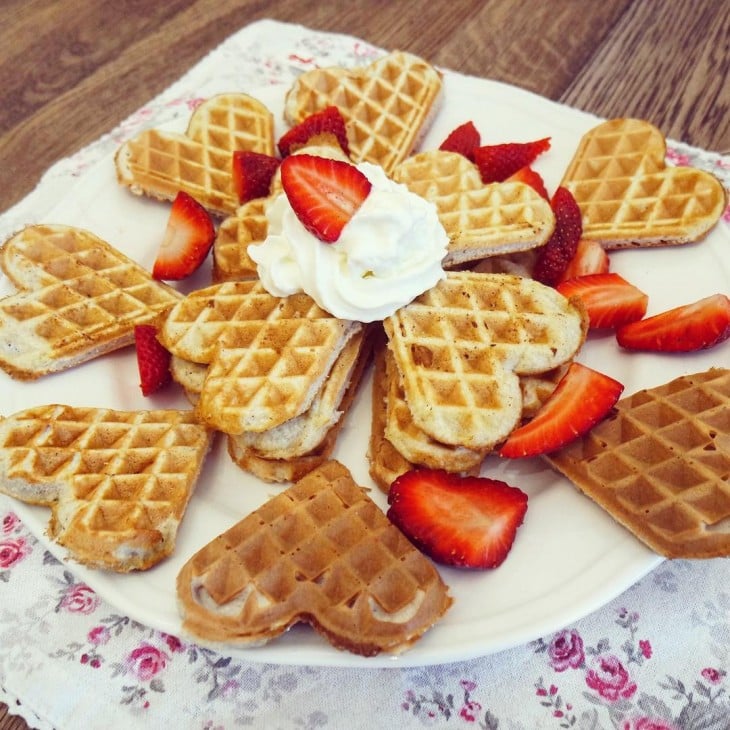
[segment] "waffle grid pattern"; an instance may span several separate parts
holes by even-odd
[[[367,161],[381,165],[389,175],[396,165],[411,152],[424,128],[441,91],[441,79],[436,70],[420,59],[407,53],[393,53],[362,69],[350,70],[335,68],[317,69],[301,74],[288,94],[287,117],[292,124],[299,123],[308,115],[330,105],[339,107],[347,123],[351,155],[356,162]]]
[[[450,272],[439,284],[385,320],[385,327],[410,410],[417,425],[438,441],[479,450],[490,449],[513,429],[523,411],[519,375],[545,372],[571,359],[583,341],[584,327],[581,314],[556,292],[533,281],[507,275]]]
[[[551,456],[550,461],[616,518],[657,551],[669,557],[694,557],[730,554],[730,441],[730,370],[713,369],[703,373],[680,377],[663,386],[640,391],[618,402],[615,415],[595,428],[580,441]]]
[[[574,194],[583,214],[583,236],[600,240],[606,248],[620,248],[636,241],[680,243],[697,239],[716,223],[725,205],[725,193],[719,181],[707,172],[687,167],[667,167],[665,163],[666,144],[661,132],[643,120],[613,119],[598,125],[584,136],[561,182]]]
[[[179,190],[183,189],[214,213],[233,214],[239,204],[232,182],[232,152],[238,149],[246,149],[272,155],[274,151],[273,120],[271,114],[263,104],[247,95],[218,95],[202,103],[193,113],[186,134],[181,134],[155,129],[146,130],[123,145],[117,155],[117,166],[122,182],[155,197],[173,199]]]
[[[56,360],[54,370],[64,366],[67,358],[108,344],[107,350],[127,344],[132,341],[134,325],[150,321],[160,313],[180,300],[180,296],[172,289],[152,279],[148,272],[105,242],[88,232],[63,226],[35,226],[24,230],[6,242],[2,250],[2,267],[20,291],[0,300],[0,338],[8,343],[2,349],[10,349],[13,339],[22,338],[46,360]]]
[[[431,150],[409,157],[395,169],[394,179],[405,185],[414,193],[432,202],[436,206],[440,220],[450,238],[450,243],[447,263],[463,262],[499,253],[515,252],[534,248],[546,242],[554,229],[554,216],[549,203],[529,186],[519,182],[484,185],[476,166],[462,155],[439,150]]]
[[[267,293],[260,281],[226,282],[192,293],[170,312],[160,331],[160,340],[174,354],[190,361],[210,364],[197,407],[199,414],[210,426],[235,436],[245,431],[262,431],[273,428],[306,410],[348,339],[359,329],[359,325],[332,317],[307,296],[302,294],[279,299]]]
[[[388,648],[383,642],[402,641],[409,632],[420,634],[436,617],[432,615],[424,626],[424,612],[435,600],[444,609],[447,604],[445,588],[432,565],[405,538],[339,464],[330,461],[272,499],[197,553],[183,571],[184,585],[193,584],[192,600],[206,607],[207,619],[228,638],[271,638],[296,621],[310,621],[337,644],[381,649]],[[405,613],[401,622],[395,618],[399,611]]]

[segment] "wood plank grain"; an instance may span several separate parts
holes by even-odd
[[[730,40],[730,3],[716,0],[694,0],[690,5],[680,1],[658,2],[644,0],[630,4],[603,44],[577,74],[561,100],[575,107],[587,109],[601,116],[637,116],[647,118],[659,127],[667,137],[726,153],[730,152]]]

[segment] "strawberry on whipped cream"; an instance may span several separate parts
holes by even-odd
[[[447,251],[449,239],[438,218],[435,206],[387,177],[381,168],[368,162],[356,166],[372,183],[371,191],[353,217],[346,223],[336,243],[324,243],[307,230],[296,215],[284,193],[274,198],[267,210],[268,234],[264,242],[250,245],[247,251],[257,265],[258,274],[265,288],[274,296],[285,296],[304,291],[320,306],[337,318],[366,322],[382,320],[445,277],[442,261]]]

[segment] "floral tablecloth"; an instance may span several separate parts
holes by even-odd
[[[602,609],[562,629],[521,646],[483,658],[456,663],[415,668],[359,669],[285,666],[244,662],[147,627],[117,612],[74,575],[72,564],[61,563],[21,524],[11,499],[0,496],[0,699],[37,729],[171,727],[216,730],[243,726],[272,728],[477,727],[485,730],[547,728],[620,728],[624,730],[728,730],[730,723],[730,565],[727,560],[665,562]],[[206,92],[212,66],[218,69],[216,83],[233,89],[245,85],[289,84],[298,72],[319,65],[355,65],[376,56],[380,51],[353,37],[329,34],[264,20],[240,30],[170,88],[99,141],[51,168],[34,193],[0,217],[0,238],[35,220],[37,195],[50,196],[132,134],[158,120],[188,114]],[[730,188],[730,159],[672,143],[669,155],[675,164],[691,164],[713,170]]]

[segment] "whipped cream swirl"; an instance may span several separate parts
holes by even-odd
[[[268,235],[263,243],[250,245],[247,252],[256,263],[260,280],[270,294],[283,297],[303,291],[313,298],[319,306],[338,318],[364,322],[382,320],[434,285],[445,276],[442,261],[447,251],[448,236],[438,218],[435,206],[387,177],[381,167],[368,163],[356,165],[370,180],[372,188],[361,207],[343,229],[336,243],[324,243],[306,230],[292,209],[284,192],[275,197],[267,209]]]

